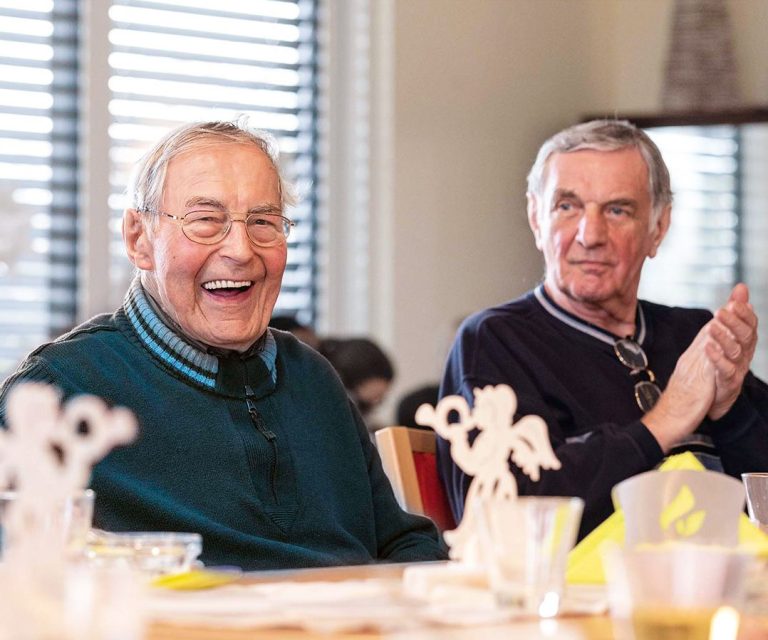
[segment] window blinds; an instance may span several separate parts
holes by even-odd
[[[120,303],[132,274],[120,237],[120,220],[125,201],[123,194],[132,164],[148,146],[170,128],[186,121],[248,117],[251,126],[273,132],[303,200],[289,215],[297,221],[289,242],[289,261],[277,309],[311,323],[315,318],[317,127],[317,51],[316,0],[116,0],[109,3],[109,33],[89,35],[109,39],[109,78],[106,86],[90,78],[80,92],[102,93],[109,105],[108,129],[90,134],[109,147],[109,199],[95,206],[110,216],[109,270],[99,276],[109,280],[110,310]],[[77,318],[78,258],[90,236],[78,232],[86,221],[78,216],[78,23],[85,0],[0,0],[0,219],[4,225],[0,237],[0,377],[6,375],[29,350],[73,325]]]
[[[122,295],[131,276],[131,267],[125,258],[119,232],[124,190],[132,164],[148,146],[170,128],[190,120],[230,119],[247,116],[252,127],[268,130],[278,139],[282,155],[304,199],[287,214],[297,222],[289,240],[288,262],[277,310],[296,315],[304,322],[314,322],[315,311],[314,268],[316,252],[314,226],[316,199],[317,46],[315,1],[309,0],[162,0],[115,0],[110,6],[110,104],[112,244],[111,288]]]
[[[656,258],[645,263],[640,289],[640,297],[672,305],[716,309],[726,302],[731,289],[738,281],[745,281],[750,287],[750,298],[758,317],[763,320],[768,316],[768,294],[765,284],[768,277],[768,255],[765,250],[765,239],[768,235],[765,208],[768,179],[768,126],[759,117],[752,123],[666,126],[650,127],[645,129],[658,145],[669,167],[675,199],[670,230]],[[768,351],[765,338],[759,338],[751,369],[764,379],[768,378]]]
[[[49,337],[59,334],[73,324],[76,312],[77,90],[77,35],[78,9],[76,0],[0,0],[0,220],[2,224],[0,235],[0,376],[8,373],[27,352]]]
[[[645,263],[639,296],[664,304],[715,309],[725,301],[732,286],[742,278],[740,224],[741,218],[740,151],[738,127],[731,125],[709,125],[705,126],[674,126],[650,128],[645,130],[658,146],[670,171],[674,201],[671,226],[656,258]]]

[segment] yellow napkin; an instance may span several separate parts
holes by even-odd
[[[229,568],[225,569],[195,569],[185,572],[158,576],[152,580],[152,586],[176,590],[191,590],[208,589],[228,584],[237,580],[241,577],[242,572],[234,568]]]
[[[622,545],[624,541],[624,519],[622,511],[615,505],[617,510],[579,543],[569,554],[566,579],[569,584],[605,584],[605,579],[601,550],[603,544],[608,541]],[[746,515],[742,513],[739,522],[739,546],[757,555],[768,556],[768,536],[751,523]],[[703,466],[692,453],[686,452],[667,458],[659,468],[660,471],[679,470],[704,470]]]

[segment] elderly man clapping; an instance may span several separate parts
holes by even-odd
[[[528,219],[537,246],[545,258],[544,282],[519,299],[477,313],[462,325],[451,352],[441,388],[442,395],[460,393],[471,401],[473,388],[502,383],[511,384],[518,397],[517,417],[532,414],[544,417],[561,469],[544,471],[539,482],[533,483],[512,464],[522,494],[578,495],[586,501],[581,530],[582,537],[612,512],[610,491],[617,482],[654,467],[670,452],[691,449],[707,466],[737,476],[743,471],[768,470],[768,387],[748,371],[757,340],[757,321],[743,284],[737,285],[725,305],[712,314],[703,310],[672,308],[637,299],[641,270],[646,259],[654,257],[670,223],[672,197],[668,171],[656,146],[645,133],[624,121],[594,121],[568,128],[549,139],[541,148],[528,178]],[[461,517],[468,479],[450,459],[447,442],[438,443],[441,472],[457,518]]]

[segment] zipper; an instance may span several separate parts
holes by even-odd
[[[273,460],[271,474],[271,491],[275,504],[279,504],[279,500],[276,487],[277,482],[278,462],[278,457],[277,436],[266,424],[256,405],[255,399],[256,395],[250,385],[245,385],[246,402],[249,414],[252,422],[261,435],[265,438],[272,448]]]

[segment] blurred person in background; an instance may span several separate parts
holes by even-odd
[[[425,404],[435,406],[439,398],[439,384],[428,384],[416,388],[404,394],[398,402],[396,410],[396,425],[412,428],[429,429],[430,428],[417,424],[415,419],[415,415],[419,407]]]
[[[313,328],[298,321],[295,317],[286,315],[274,315],[270,320],[268,326],[275,329],[291,333],[304,343],[316,350],[319,348],[320,340]]]
[[[376,343],[367,338],[327,338],[320,341],[319,352],[326,357],[338,374],[350,398],[355,404],[366,422],[368,429],[371,433],[382,426],[372,422],[372,415],[375,410],[385,399],[395,375],[394,368],[390,359]]]

